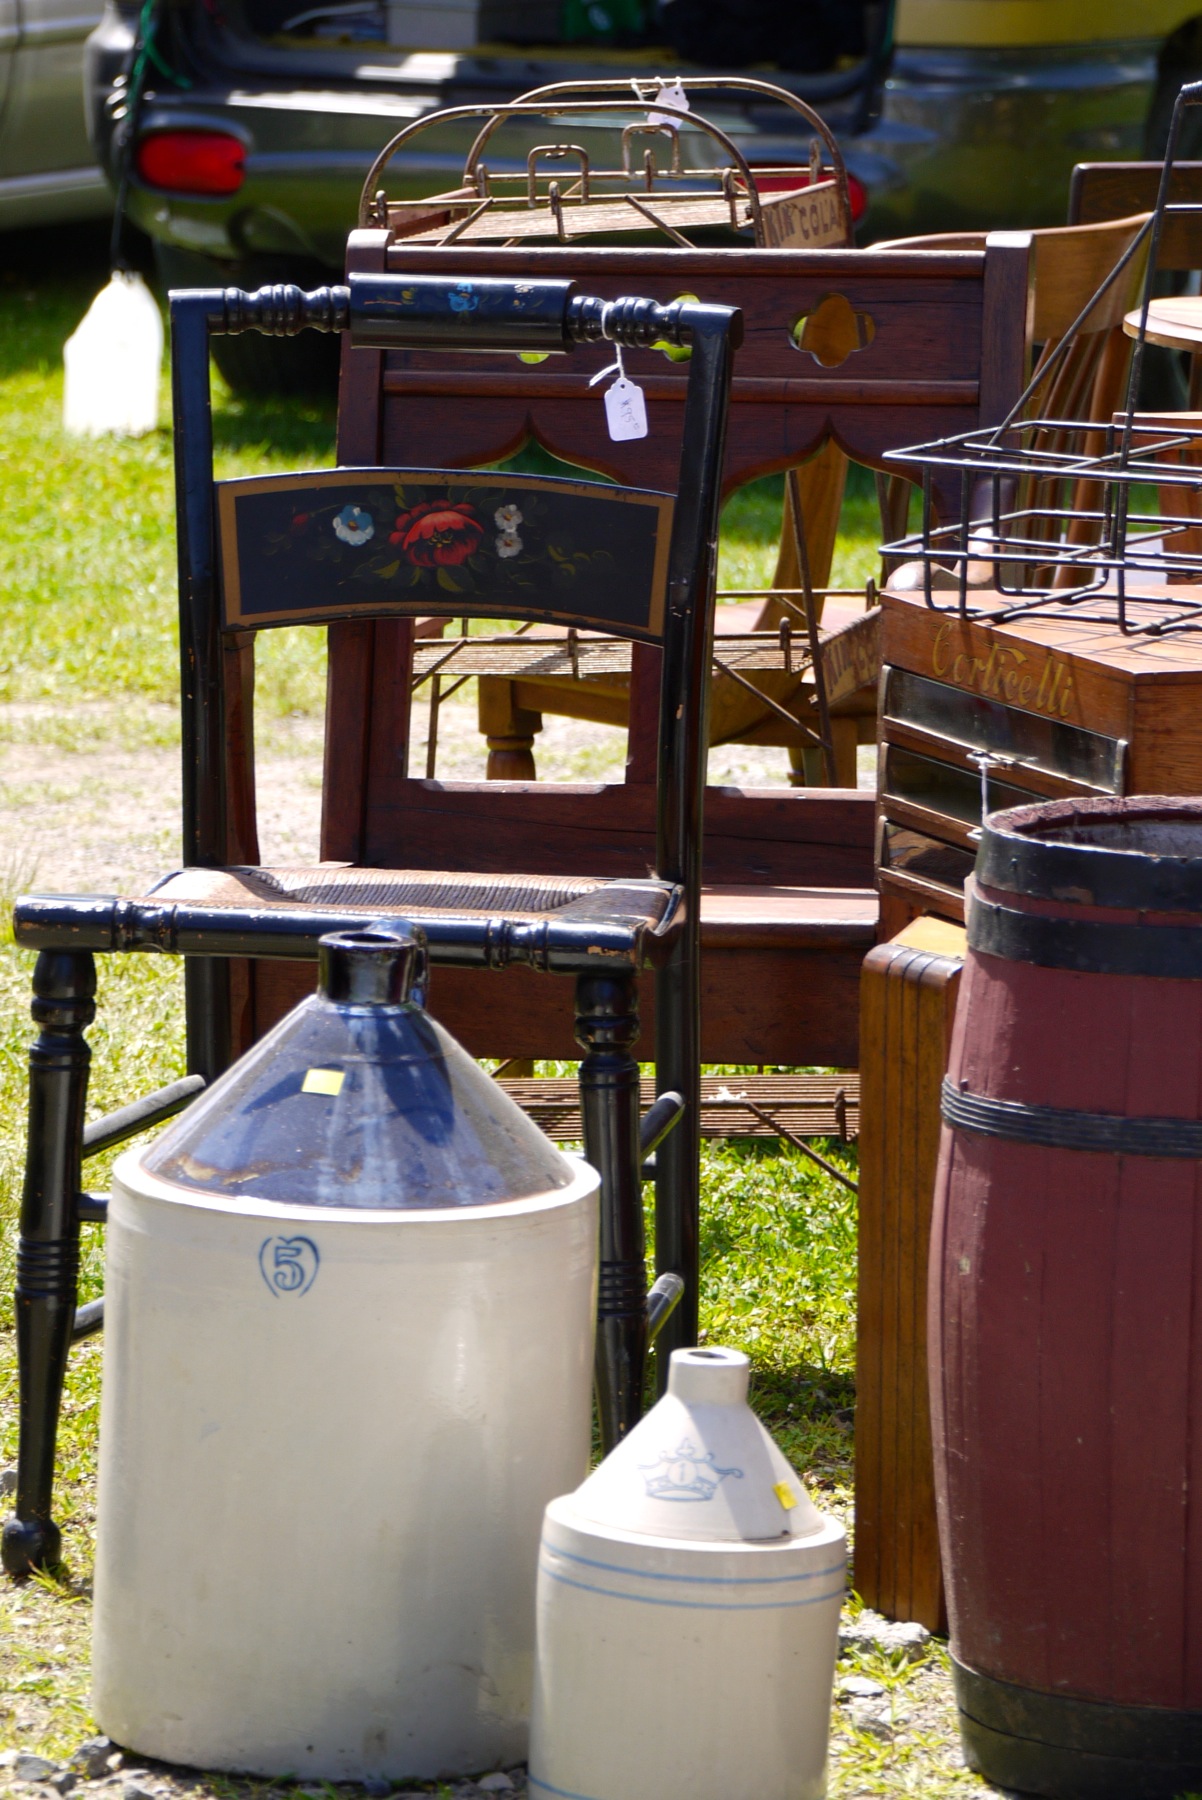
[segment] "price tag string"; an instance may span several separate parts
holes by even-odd
[[[616,372],[619,379],[623,381],[627,379],[623,361],[622,348],[621,344],[615,344],[616,361],[605,366],[589,379],[588,386],[593,387],[607,376]]]
[[[648,431],[645,398],[642,389],[628,378],[625,371],[621,344],[615,344],[616,361],[599,370],[588,382],[590,388],[611,375],[617,376],[604,395],[607,429],[612,441],[622,441],[647,437]]]

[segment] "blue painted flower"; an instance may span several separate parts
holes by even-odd
[[[363,509],[348,503],[333,518],[333,530],[340,540],[354,547],[362,546],[374,536],[375,528],[371,515]]]
[[[478,296],[474,293],[472,281],[457,282],[448,297],[451,310],[458,313],[476,311],[479,305]]]

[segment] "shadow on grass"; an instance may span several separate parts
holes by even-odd
[[[802,1415],[814,1421],[831,1421],[848,1428],[854,1420],[856,1393],[854,1377],[849,1373],[803,1361],[790,1367],[753,1365],[752,1386],[757,1411],[765,1421],[781,1412],[789,1416]]]
[[[790,1366],[755,1364],[752,1368],[749,1398],[754,1411],[790,1462],[818,1489],[849,1484],[853,1478],[854,1456],[855,1382],[852,1375],[805,1362]]]
[[[275,397],[216,399],[213,420],[214,447],[216,454],[264,450],[304,465],[332,466],[335,458],[335,410],[333,405]]]

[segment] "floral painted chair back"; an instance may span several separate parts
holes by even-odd
[[[223,624],[227,632],[355,617],[408,616],[554,622],[658,642],[662,631],[673,501],[666,495],[559,478],[376,468],[248,478],[220,484],[218,505],[222,554]]]

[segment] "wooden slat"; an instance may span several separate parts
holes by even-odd
[[[796,376],[784,375],[733,377],[732,401],[771,407],[812,404],[973,407],[979,397],[979,383],[972,379],[913,377],[864,377],[820,374]],[[389,368],[383,378],[383,393],[388,396],[484,399],[519,397],[580,402],[588,398],[588,374],[482,368],[448,371],[408,368]],[[647,400],[684,404],[688,378],[669,374],[643,375],[640,370],[639,383]]]
[[[944,1600],[934,1502],[934,1471],[927,1392],[926,1293],[932,1199],[940,1136],[939,1092],[947,1058],[964,948],[964,933],[950,925],[925,917],[865,958],[861,984],[861,1061],[866,1099],[866,1127],[861,1141],[858,1261],[855,1586],[866,1602],[889,1618],[918,1621],[937,1631],[944,1628]]]
[[[792,946],[754,949],[707,947],[703,939],[701,974],[701,1060],[706,1063],[854,1069],[859,1061],[858,992],[866,945],[857,937],[840,946],[825,927]],[[574,1030],[574,982],[522,967],[482,971],[440,966],[431,985],[431,1012],[473,1057],[561,1059],[575,1064],[580,1054]],[[255,1021],[259,1035],[314,988],[315,964],[261,961],[255,964]],[[639,980],[641,1029],[636,1052],[643,1061],[654,1061],[656,1042],[654,977],[649,972]]]
[[[455,241],[464,244],[531,238],[558,238],[557,222],[549,204],[542,198],[534,209],[512,204],[488,208],[460,231]],[[561,215],[565,240],[597,233],[654,229],[653,222],[623,197],[611,195],[585,203],[576,199],[564,200]],[[709,224],[730,225],[731,215],[730,203],[721,195],[692,195],[642,191],[634,196],[644,207],[674,227]],[[459,207],[457,220],[438,223],[406,235],[406,244],[440,244],[456,223],[471,216],[471,205]],[[740,200],[743,223],[749,219],[749,211],[745,198]]]
[[[414,649],[414,674],[420,677],[436,671],[456,676],[491,674],[507,677],[590,677],[613,674],[630,676],[633,644],[625,640],[581,635],[574,650],[561,634],[549,643],[545,635],[509,633],[504,635],[425,640]],[[778,632],[722,635],[715,649],[722,664],[742,670],[800,674],[809,657],[803,640],[792,643],[788,672]]]
[[[396,805],[378,804],[364,850],[353,860],[379,867],[453,868],[466,842],[473,846],[473,864],[478,872],[508,873],[517,865],[531,873],[645,877],[654,854],[654,792],[642,783],[588,784],[454,783],[409,781]],[[704,880],[711,883],[871,889],[875,794],[867,790],[730,789],[707,788]],[[768,1057],[764,1061],[822,1060]]]
[[[838,1097],[842,1093],[848,1141],[859,1135],[859,1075],[854,1072],[813,1075],[702,1076],[702,1135],[709,1137],[775,1137],[770,1125],[740,1102],[750,1100],[796,1136],[841,1137]],[[502,1077],[500,1084],[549,1136],[559,1141],[578,1142],[582,1138],[576,1078],[515,1079]],[[640,1097],[645,1108],[656,1097],[653,1079],[643,1078]]]
[[[895,291],[900,282],[911,282],[920,289],[949,282],[978,283],[985,275],[987,256],[979,250],[925,251],[878,251],[869,260],[859,248],[789,252],[790,262],[784,264],[777,249],[740,249],[734,258],[729,247],[673,251],[652,245],[645,247],[571,246],[571,268],[581,280],[614,275],[626,281],[635,276],[644,279],[676,268],[737,284],[743,277],[797,278],[820,277],[823,282],[854,282],[861,293]],[[474,263],[475,253],[468,246],[452,245],[441,251],[425,245],[412,265],[413,272],[435,272],[435,267],[459,274],[459,262],[471,263],[475,273],[485,273],[485,265]],[[407,273],[410,239],[389,246],[389,267]],[[538,272],[560,273],[549,259],[557,254],[553,248],[540,252]],[[503,250],[494,251],[497,273],[506,273]],[[364,234],[353,232],[349,248],[355,252]],[[643,293],[647,288],[627,286],[623,291]]]

